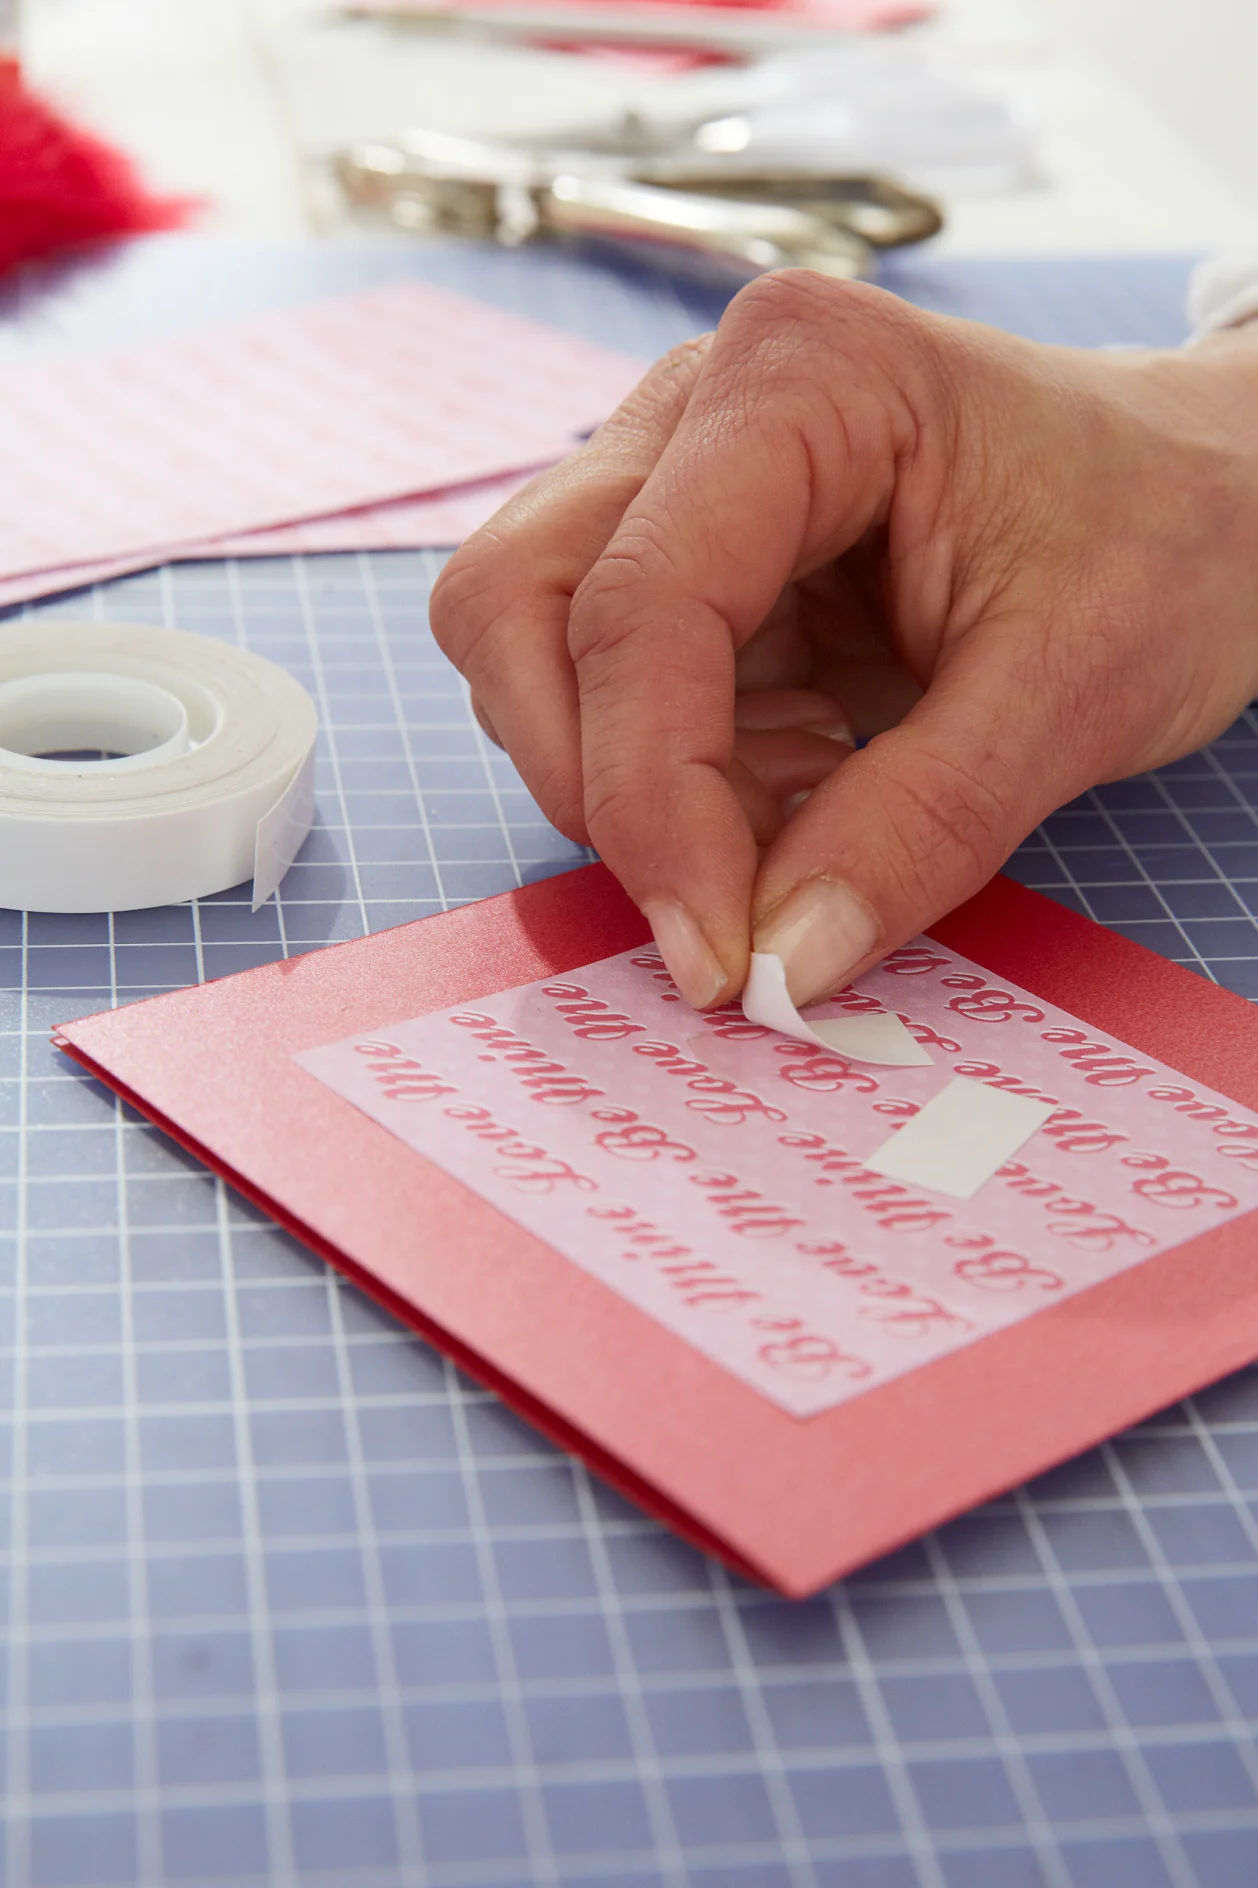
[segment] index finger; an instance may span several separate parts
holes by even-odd
[[[799,272],[760,279],[736,299],[720,325],[683,417],[653,471],[574,597],[568,632],[579,692],[586,824],[592,841],[647,915],[678,988],[699,1008],[739,988],[746,974],[756,845],[726,776],[733,753],[735,658],[792,577],[843,552],[886,510],[908,425],[906,405],[878,366],[887,349],[879,325],[901,323],[893,297]]]
[[[584,449],[531,482],[453,554],[433,590],[429,613],[436,640],[467,679],[481,716],[509,751],[546,815],[570,837],[584,841],[576,690],[566,638],[571,596],[596,559],[653,465],[684,407],[708,338],[701,337],[677,347],[655,365]]]

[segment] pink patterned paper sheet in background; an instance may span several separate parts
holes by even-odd
[[[503,474],[448,489],[281,526],[110,560],[66,566],[0,580],[0,608],[26,599],[101,582],[151,567],[156,562],[291,555],[370,550],[443,548],[456,545],[485,522],[534,475],[531,469]],[[555,458],[567,450],[567,441],[555,449]]]
[[[642,362],[441,289],[406,283],[203,331],[165,345],[110,355],[88,355],[0,370],[0,477],[7,497],[0,515],[0,581],[63,572],[62,585],[87,580],[67,568],[122,560],[161,561],[155,553],[450,488],[556,458],[608,414],[638,381]]]
[[[1078,1293],[1258,1205],[1258,1117],[923,937],[898,951],[818,1014],[883,1007],[897,1012],[934,1058],[931,1068],[875,1069],[747,1022],[737,1005],[700,1017],[681,1001],[656,952],[641,948],[560,976],[299,1054],[300,1065],[479,1195],[795,1417],[807,1418]],[[968,1201],[878,1177],[861,1164],[956,1076],[1058,1104],[1041,1130]]]

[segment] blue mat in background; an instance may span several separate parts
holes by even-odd
[[[1255,1888],[1258,1875],[1258,1375],[1248,1372],[798,1606],[733,1579],[625,1506],[62,1061],[46,1042],[53,1021],[479,898],[576,861],[469,718],[463,688],[430,641],[424,603],[441,557],[396,553],[176,566],[35,606],[30,613],[160,621],[245,643],[296,672],[320,704],[319,824],[276,903],[253,915],[243,893],[114,919],[0,915],[0,1386],[5,1432],[4,1888],[210,1883],[245,1888]],[[407,273],[441,282],[649,355],[716,319],[720,298],[639,269],[565,255],[396,245],[297,250],[170,237],[91,271],[31,278],[4,303],[0,359],[45,346],[93,347]],[[1013,862],[1018,877],[1242,992],[1258,996],[1258,726],[1248,716],[1203,756],[1088,796],[1052,819]],[[1074,344],[1179,339],[1186,266],[1169,262],[939,262],[907,258],[886,279],[922,303]]]

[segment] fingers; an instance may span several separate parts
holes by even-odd
[[[765,690],[736,696],[734,707],[734,748],[736,759],[755,777],[778,808],[806,793],[827,776],[855,745],[845,716],[837,701],[810,690]],[[759,831],[755,834],[760,845],[767,843]]]
[[[758,849],[768,847],[781,831],[783,820],[779,796],[770,791],[752,768],[736,755],[727,772],[727,778]]]
[[[754,893],[754,949],[781,956],[793,1000],[805,1004],[830,993],[981,888],[1043,816],[1088,784],[1089,772],[1041,677],[1028,675],[1023,633],[978,631],[963,643],[901,726],[879,736],[819,785],[783,832],[765,861]]]
[[[736,735],[734,759],[727,773],[758,847],[765,847],[775,838],[783,822],[781,804],[809,790],[837,765],[836,734],[822,739],[805,729],[787,729]],[[474,695],[470,704],[475,718],[488,739],[501,748],[504,744]]]
[[[542,809],[568,837],[585,842],[576,683],[566,641],[570,597],[599,555],[656,462],[685,407],[708,342],[704,336],[666,355],[584,449],[526,486],[450,558],[433,592],[429,611],[436,640],[470,683],[476,715],[489,737],[507,748]]]
[[[735,737],[735,757],[759,780],[777,805],[810,791],[826,778],[851,750],[833,738],[800,730],[739,731]]]
[[[768,846],[780,831],[786,810],[829,774],[853,744],[843,713],[831,699],[802,691],[767,692],[739,699],[735,713],[735,756],[727,774],[759,849]],[[489,740],[501,748],[504,744],[477,697],[470,697],[474,717]]]
[[[857,547],[848,556],[801,581],[797,586],[796,616],[799,633],[808,645],[809,686],[840,700],[855,732],[869,737],[898,723],[921,694],[888,632],[885,569],[880,568],[880,550]]]
[[[899,462],[912,447],[912,417],[901,387],[915,378],[915,347],[904,325],[922,321],[888,296],[800,273],[763,279],[736,300],[719,329],[684,414],[652,474],[574,598],[569,633],[579,687],[586,820],[591,839],[651,920],[669,968],[686,996],[699,1007],[717,1001],[745,978],[756,847],[727,776],[734,750],[735,662],[793,577],[845,551],[889,508]]]
[[[765,688],[752,692],[738,693],[734,707],[734,725],[737,730],[801,730],[852,746],[853,740],[850,725],[840,703],[832,697],[807,689]]]

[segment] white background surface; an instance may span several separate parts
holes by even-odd
[[[543,127],[623,95],[624,73],[560,55],[447,43],[340,18],[320,0],[25,0],[24,31],[28,70],[69,107],[132,150],[156,183],[202,193],[212,204],[207,226],[244,233],[290,234],[338,225],[340,214],[314,159],[342,139],[423,125],[490,132]],[[939,22],[913,36],[1013,98],[1039,127],[1040,185],[1001,197],[951,202],[943,247],[952,253],[1191,252],[1229,243],[1258,242],[1258,163],[1251,101],[1258,69],[1258,7],[1250,0],[944,0]]]

